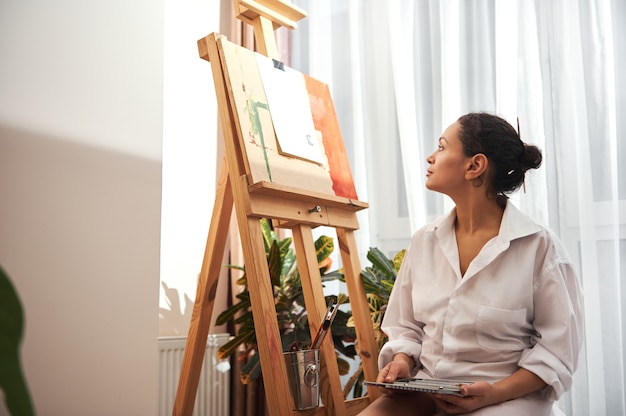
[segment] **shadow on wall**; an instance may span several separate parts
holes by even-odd
[[[28,322],[22,346],[22,363],[35,407],[51,415],[149,415],[157,413],[158,352],[157,348],[159,283],[161,182],[161,161],[97,147],[51,135],[0,125],[0,262],[10,273],[27,315]],[[160,136],[149,139],[159,142]]]
[[[192,314],[194,303],[185,293],[185,305],[182,309],[178,289],[168,287],[165,282],[161,282],[162,289],[169,309],[161,307],[159,309],[160,332],[172,335],[181,335],[186,336],[188,333],[188,329]]]

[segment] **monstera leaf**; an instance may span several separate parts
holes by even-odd
[[[34,414],[27,385],[22,370],[20,358],[20,345],[23,333],[23,326],[24,320],[22,307],[17,293],[3,269],[0,266],[0,389],[3,390],[7,408],[12,415],[28,416]]]

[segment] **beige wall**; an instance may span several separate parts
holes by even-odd
[[[157,411],[157,354],[159,281],[163,80],[163,2],[114,0],[105,2],[70,0],[43,2],[5,0],[0,6],[0,262],[12,279],[25,307],[26,329],[22,351],[24,367],[38,415],[154,415]],[[0,415],[7,411],[0,406]]]

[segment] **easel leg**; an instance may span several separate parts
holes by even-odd
[[[259,222],[259,218],[247,217],[244,206],[236,206],[237,215],[244,254],[246,261],[246,273],[249,277],[248,282],[258,349],[261,365],[268,409],[273,416],[292,416],[293,402],[290,394],[285,362],[283,356],[283,350],[278,325],[274,300],[274,295],[265,252],[263,235]]]
[[[173,416],[188,416],[192,414],[202,366],[213,309],[220,270],[223,267],[221,263],[228,234],[229,223],[233,205],[233,195],[228,173],[228,164],[224,161],[220,175],[210,227],[197,290],[179,381],[173,412]],[[215,249],[219,247],[221,252]]]
[[[376,380],[378,373],[377,359],[378,355],[378,347],[376,343],[364,286],[360,276],[361,269],[356,242],[354,235],[354,231],[341,228],[337,228],[337,235],[344,269],[344,273],[348,290],[354,320],[356,328],[361,328],[357,333],[357,337],[359,345],[359,351],[366,380]],[[378,389],[371,389],[367,392],[371,400],[373,400],[380,396]]]
[[[317,331],[326,309],[325,301],[311,227],[307,225],[300,225],[293,228],[293,234],[295,248],[307,312],[310,318],[309,322],[312,339]],[[341,416],[347,414],[342,389],[336,355],[332,338],[329,333],[320,347],[321,353],[320,391],[325,408],[325,415]]]

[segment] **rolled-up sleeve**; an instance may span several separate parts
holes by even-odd
[[[582,291],[571,264],[566,261],[557,260],[554,264],[547,264],[539,274],[540,278],[534,291],[535,319],[533,323],[536,334],[534,340],[537,344],[523,352],[518,365],[532,372],[545,381],[549,385],[544,391],[546,398],[556,400],[571,387],[573,374],[577,366],[579,354],[583,341],[583,306]]]

